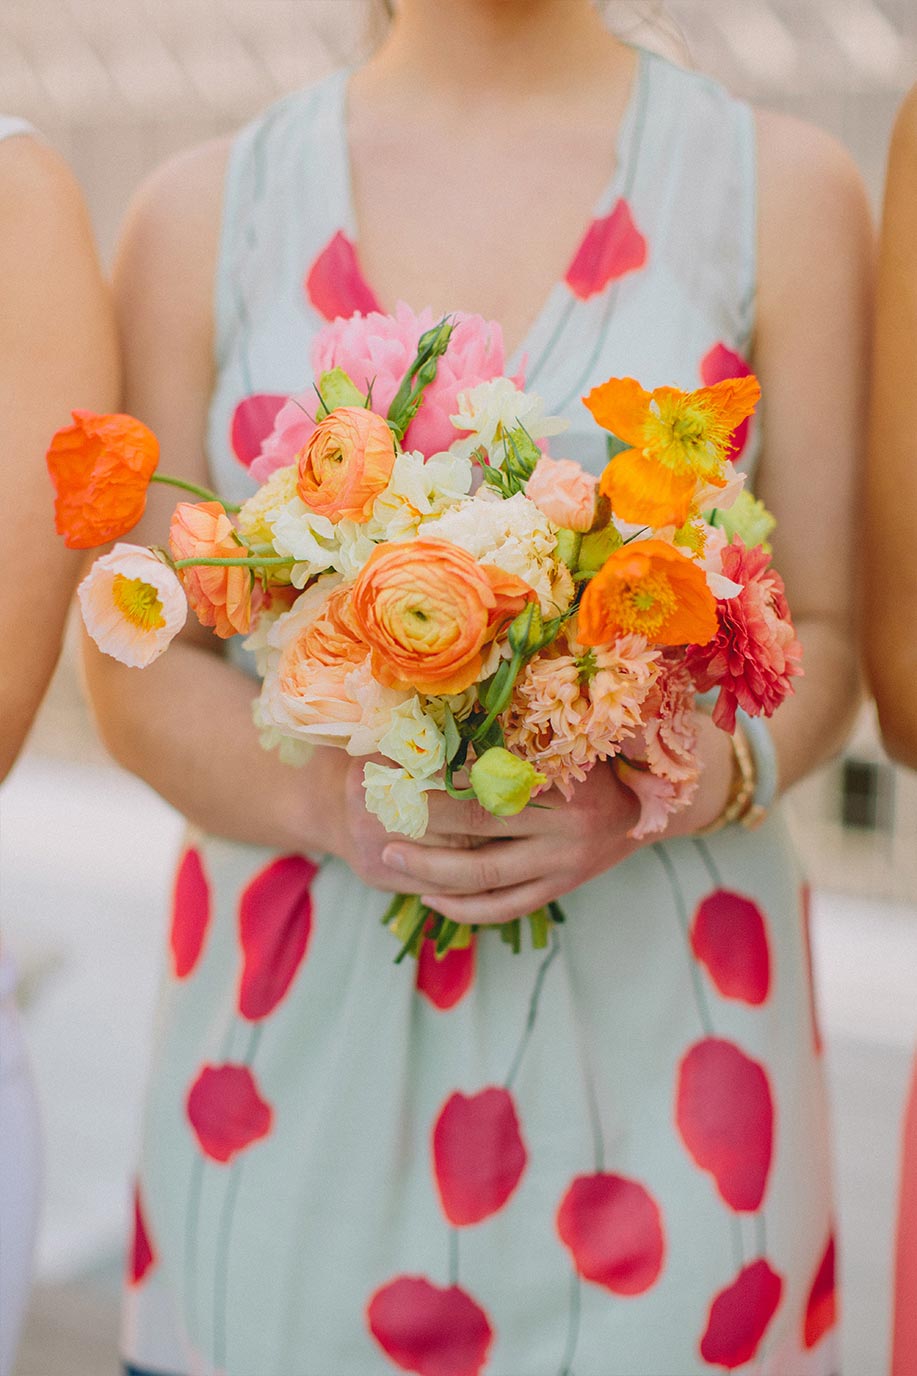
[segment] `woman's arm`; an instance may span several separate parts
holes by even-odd
[[[53,529],[53,490],[43,458],[53,431],[68,421],[71,406],[107,411],[116,405],[118,390],[117,353],[109,299],[99,269],[87,214],[75,179],[53,150],[31,137],[15,137],[0,142],[0,460],[5,524],[0,549],[0,643],[4,648],[0,680],[0,780],[8,773],[24,740],[57,661],[69,603],[82,564],[79,554],[67,550]]]
[[[874,352],[874,377],[869,448],[868,512],[864,632],[867,672],[877,704],[884,742],[891,756],[917,769],[917,446],[917,142],[917,86],[900,112],[893,138],[889,163],[880,257]]]

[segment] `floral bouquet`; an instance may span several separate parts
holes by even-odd
[[[546,444],[566,426],[504,374],[500,330],[473,316],[435,322],[401,308],[395,317],[372,314],[333,322],[315,342],[313,388],[282,406],[252,468],[260,489],[239,507],[195,486],[172,517],[168,549],[121,545],[97,560],[78,591],[86,627],[100,648],[129,665],[144,666],[160,654],[185,621],[187,606],[220,637],[247,635],[263,681],[254,716],[264,744],[297,763],[316,745],[336,746],[364,759],[365,804],[389,832],[422,837],[432,789],[477,802],[499,818],[567,796],[597,763],[609,761],[641,806],[633,837],[661,833],[672,813],[690,804],[697,786],[695,695],[716,688],[715,723],[733,732],[737,708],[769,715],[790,691],[801,653],[767,543],[774,519],[746,492],[730,461],[734,432],[756,408],[760,388],[752,376],[687,393],[666,386],[649,393],[632,379],[610,379],[583,400],[608,436],[609,463],[598,480],[569,459],[549,457]],[[71,546],[90,547],[123,535],[140,518],[149,481],[175,482],[159,473],[156,438],[134,418],[74,413],[74,424],[55,436],[47,459],[57,491],[57,527]],[[472,931],[429,910],[416,895],[397,895],[383,918],[402,944],[399,959],[430,937],[439,955],[471,941]],[[529,916],[533,946],[542,947],[563,912],[556,904]],[[520,949],[522,923],[502,926],[503,940]]]

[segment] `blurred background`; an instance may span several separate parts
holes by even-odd
[[[23,975],[21,992],[46,1127],[46,1200],[35,1299],[17,1376],[115,1376],[117,1300],[130,1178],[163,939],[171,867],[181,820],[149,790],[108,762],[81,702],[71,638],[27,751],[0,794],[0,918]],[[893,1203],[896,1186],[899,1120],[910,1053],[917,1035],[917,779],[892,768],[882,755],[868,710],[844,758],[794,791],[792,807],[799,843],[814,886],[814,941],[835,1122],[844,1304],[844,1368],[853,1376],[878,1376],[887,1367]],[[0,14],[0,110],[30,119],[67,157],[84,185],[104,257],[110,260],[120,220],[137,182],[176,150],[233,129],[277,95],[305,83],[358,53],[370,11],[364,0],[4,0]],[[671,0],[663,6],[615,0],[619,28],[721,79],[737,93],[818,123],[843,140],[859,162],[878,211],[893,112],[917,76],[917,6],[913,0]]]

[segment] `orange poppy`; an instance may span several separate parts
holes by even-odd
[[[632,378],[612,379],[593,390],[583,401],[598,422],[631,448],[613,458],[602,475],[600,487],[619,519],[660,528],[669,525],[681,526],[687,521],[698,482],[720,486],[725,484],[725,463],[734,448],[733,431],[754,412],[760,396],[760,385],[753,375],[723,381],[689,393],[666,386],[648,392]]]
[[[83,549],[96,547],[123,536],[137,524],[145,508],[148,486],[159,460],[159,440],[144,424],[129,415],[97,414],[83,410],[72,411],[74,424],[59,430],[52,439],[46,461],[56,493],[55,526],[69,548]]]
[[[674,547],[657,540],[644,540],[624,546],[609,557],[598,574],[587,584],[578,609],[576,639],[588,646],[606,645],[627,634],[643,635],[652,645],[706,644],[718,633],[716,600],[708,587],[704,570]]]

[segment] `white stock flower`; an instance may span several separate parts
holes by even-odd
[[[387,831],[418,839],[424,835],[429,821],[429,811],[426,791],[445,787],[440,781],[415,778],[404,769],[379,765],[369,761],[364,767],[363,783],[367,810],[377,817]]]
[[[446,540],[464,549],[479,561],[493,565],[524,580],[536,591],[543,616],[552,617],[567,609],[573,596],[574,586],[568,568],[556,557],[557,529],[532,501],[519,492],[506,500],[490,488],[481,487],[475,495],[424,526],[424,537]]]
[[[401,540],[413,536],[423,521],[444,511],[469,493],[472,480],[472,467],[469,460],[452,453],[435,454],[425,461],[422,454],[409,451],[397,455],[388,486],[375,501],[372,518],[366,529],[372,538],[380,541]]]
[[[379,742],[378,751],[407,770],[417,779],[429,779],[445,764],[445,738],[432,717],[424,711],[416,697],[412,697],[391,713],[389,728]]]
[[[253,546],[273,544],[274,523],[282,511],[296,496],[296,487],[298,479],[298,468],[296,463],[276,470],[256,492],[242,504],[238,514],[238,527],[245,540]]]
[[[501,466],[504,458],[503,436],[522,425],[534,441],[564,432],[570,423],[558,417],[544,416],[544,400],[539,395],[522,392],[509,378],[499,377],[479,384],[458,396],[458,413],[449,417],[458,430],[472,432],[466,437],[457,439],[450,448],[454,453],[468,457],[482,445],[494,466]]]
[[[327,517],[312,512],[296,495],[275,513],[271,521],[274,548],[279,555],[289,557],[295,561],[292,577],[293,586],[301,588],[314,576],[334,567],[334,560],[338,557],[339,541],[334,525]]]

